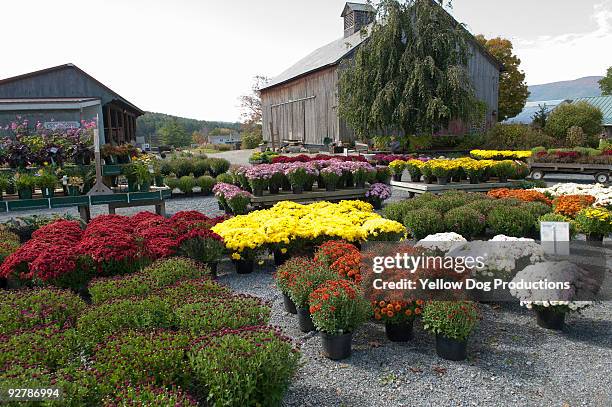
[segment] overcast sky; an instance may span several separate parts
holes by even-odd
[[[103,0],[1,0],[0,4],[2,56],[0,60],[0,79],[69,62],[74,63],[143,109],[201,119],[234,121],[239,119],[238,96],[248,91],[255,74],[274,76],[313,50],[342,36],[343,27],[340,15],[345,2],[341,0]],[[607,67],[612,65],[612,0],[454,0],[453,14],[475,34],[482,33],[488,37],[505,36],[513,41],[530,85],[594,75],[603,75]]]

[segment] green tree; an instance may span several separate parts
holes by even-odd
[[[560,105],[550,113],[546,125],[546,132],[559,140],[565,140],[569,129],[575,126],[581,127],[584,133],[588,138],[596,136],[601,132],[603,116],[602,111],[586,102],[585,101],[574,103],[564,103]]]
[[[395,0],[383,0],[378,7],[378,17],[371,30],[370,37],[357,51],[354,59],[343,64],[339,88],[339,113],[357,133],[361,137],[369,137],[384,129],[402,129],[405,135],[420,134],[430,134],[447,126],[452,119],[470,120],[477,104],[468,74],[467,65],[469,57],[468,32],[443,9],[443,0],[413,0],[402,2]]]
[[[516,116],[522,111],[528,98],[530,93],[527,85],[525,81],[525,73],[519,69],[521,61],[513,52],[513,46],[510,40],[499,37],[487,40],[483,35],[479,35],[475,38],[495,57],[503,64],[505,69],[500,73],[498,118],[500,122]]]
[[[608,68],[606,76],[603,78],[598,82],[603,95],[612,95],[612,66]]]
[[[173,119],[168,121],[160,128],[158,132],[161,142],[165,145],[171,145],[177,147],[182,147],[190,145],[192,138],[190,134],[186,130],[184,126],[175,119]]]
[[[539,129],[544,129],[549,115],[549,110],[545,102],[544,104],[538,104],[538,109],[532,117],[532,125]]]

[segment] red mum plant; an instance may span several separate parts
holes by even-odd
[[[194,228],[201,228],[201,227],[209,229],[213,226],[227,219],[226,217],[221,217],[211,218],[197,211],[181,211],[183,212],[178,212],[169,219],[170,222],[179,234],[185,233]]]
[[[85,231],[84,237],[91,236],[111,236],[116,233],[122,232],[128,234],[132,234],[134,231],[130,217],[118,215],[102,215],[93,219],[88,225]]]
[[[320,285],[329,280],[334,280],[338,278],[337,274],[324,264],[315,260],[303,258],[292,259],[292,264],[296,265],[301,264],[300,270],[296,272],[293,277],[287,284],[287,290],[289,296],[298,308],[307,308],[309,295]]]
[[[345,255],[359,252],[357,248],[353,245],[344,241],[334,240],[323,243],[319,248],[315,254],[315,259],[324,263],[328,265],[331,265],[339,259]]]
[[[339,279],[328,281],[322,284],[315,290],[309,296],[310,311],[313,322],[319,331],[331,335],[340,335],[353,332],[371,315],[371,310],[368,302],[364,297],[358,285],[348,280]]]
[[[162,224],[167,221],[165,217],[153,213],[148,211],[144,211],[136,214],[131,217],[131,223],[134,228],[138,229],[139,227],[156,224]]]
[[[330,269],[335,272],[343,278],[347,278],[352,280],[357,284],[361,283],[362,279],[361,266],[362,258],[360,252],[356,251],[347,254],[341,257],[333,263],[331,264]]]

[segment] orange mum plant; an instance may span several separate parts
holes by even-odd
[[[596,197],[589,195],[563,195],[556,198],[553,202],[553,206],[555,213],[561,214],[567,216],[574,218],[581,210],[587,208],[591,206],[595,203]]]
[[[417,300],[413,301],[372,301],[372,305],[375,319],[380,320],[386,323],[399,324],[413,319],[422,313],[423,306],[424,302],[421,300]]]
[[[513,198],[518,199],[522,201],[529,202],[542,202],[548,205],[552,205],[552,201],[548,197],[542,193],[534,190],[513,190],[506,188],[500,188],[491,190],[486,194],[489,196],[497,199],[506,198]]]
[[[360,284],[362,280],[361,265],[362,259],[360,251],[355,251],[345,255],[341,257],[331,264],[330,269],[335,272],[339,274],[341,277],[350,279],[354,281],[355,283]]]
[[[357,248],[353,245],[344,241],[338,240],[333,240],[324,243],[320,246],[315,255],[315,260],[320,261],[330,266],[339,259],[344,256],[352,253],[359,252]]]

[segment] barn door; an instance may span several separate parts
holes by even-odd
[[[292,140],[298,140],[305,143],[305,101],[299,101],[291,104],[291,121],[292,119],[291,128],[292,132],[291,137]]]

